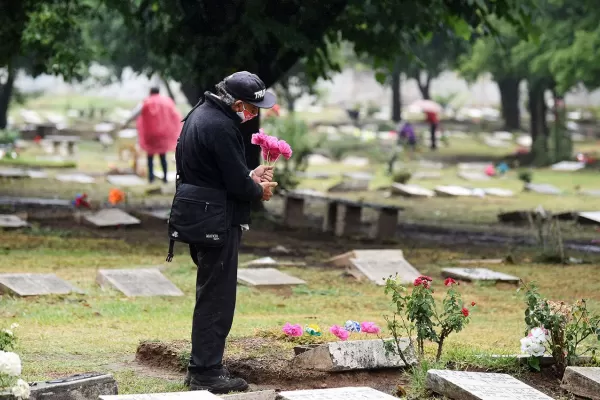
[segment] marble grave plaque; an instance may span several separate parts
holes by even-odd
[[[541,184],[529,183],[525,185],[525,189],[541,194],[558,195],[562,193],[562,191],[554,186],[549,184]]]
[[[586,164],[583,162],[565,161],[563,161],[552,165],[551,168],[554,171],[577,171],[583,169],[584,169]]]
[[[92,214],[85,215],[85,220],[93,225],[97,227],[113,227],[129,225],[136,225],[140,224],[140,220],[119,209],[115,208],[108,209],[104,209]]]
[[[489,176],[482,172],[465,170],[467,171],[460,171],[458,174],[459,177],[465,180],[470,181],[486,181],[491,179]]]
[[[217,400],[221,398],[207,391],[188,391],[184,392],[161,393],[145,394],[112,395],[99,396],[99,400]]]
[[[391,190],[393,194],[398,194],[403,196],[412,197],[432,197],[436,195],[433,191],[417,185],[413,185],[394,183],[396,184],[392,184]]]
[[[570,366],[567,367],[562,380],[561,387],[576,395],[584,398],[588,398],[592,400],[600,400],[600,367],[578,367]]]
[[[427,388],[446,397],[457,400],[552,400],[552,398],[507,374],[471,372],[444,370],[429,370],[427,374]]]
[[[169,296],[183,296],[183,292],[170,281],[156,268],[141,268],[139,269],[99,269],[97,277],[97,281],[100,286],[105,287],[110,285],[129,297]]]
[[[374,283],[381,286],[385,285],[386,279],[397,274],[400,279],[403,283],[408,283],[412,282],[421,275],[404,257],[381,257],[378,259],[369,259],[361,258],[349,259],[352,266],[348,271],[357,278],[366,277]]]
[[[73,174],[62,174],[56,175],[56,179],[62,182],[73,182],[77,183],[90,184],[95,182],[95,178],[91,176],[84,174],[79,173],[75,173]]]
[[[285,400],[393,400],[397,398],[390,395],[368,387],[344,387],[342,388],[321,389],[309,390],[288,391],[280,392],[281,399]]]
[[[0,178],[26,178],[30,177],[26,170],[15,168],[0,168]]]
[[[521,280],[517,277],[484,268],[445,268],[441,271],[443,276],[467,281],[497,281],[504,282],[517,283]]]
[[[28,223],[19,217],[15,215],[0,214],[0,229],[4,228],[5,229],[12,229],[24,227],[28,226]]]
[[[109,183],[116,186],[121,186],[125,187],[130,186],[141,186],[146,184],[146,180],[143,179],[136,175],[129,174],[127,175],[108,175],[106,178]]]
[[[272,287],[276,286],[297,285],[307,284],[305,281],[284,273],[274,268],[245,268],[238,270],[238,282],[250,286],[268,286]]]
[[[13,293],[19,296],[33,296],[59,294],[68,294],[74,292],[80,293],[81,291],[77,288],[53,274],[17,273],[9,273],[7,274],[0,274],[0,292],[6,292]]]
[[[473,190],[459,186],[447,185],[438,186],[434,189],[435,193],[441,196],[452,197],[460,197],[473,196]]]

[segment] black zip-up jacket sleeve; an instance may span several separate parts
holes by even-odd
[[[247,166],[245,161],[245,157],[242,145],[237,137],[236,133],[225,129],[220,135],[220,140],[214,141],[214,148],[217,164],[222,176],[223,181],[227,192],[238,200],[248,202],[261,199],[263,194],[262,186],[255,182],[250,176],[250,171]]]

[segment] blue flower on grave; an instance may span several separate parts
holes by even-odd
[[[359,322],[351,320],[347,320],[344,326],[344,328],[349,332],[360,332],[361,330],[361,326]]]

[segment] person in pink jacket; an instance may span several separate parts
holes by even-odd
[[[150,95],[141,104],[137,106],[132,115],[124,124],[124,126],[128,125],[132,120],[137,118],[136,125],[138,133],[138,139],[141,149],[147,153],[148,169],[148,178],[150,183],[154,182],[153,163],[154,156],[158,154],[164,175],[163,181],[167,183],[167,164],[166,153],[175,150],[177,142],[182,126],[182,117],[176,107],[174,102],[170,97],[161,95],[157,87],[150,88]]]

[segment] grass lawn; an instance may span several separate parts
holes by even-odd
[[[30,381],[86,371],[104,371],[114,373],[119,383],[120,393],[156,392],[181,390],[180,377],[142,371],[133,361],[136,348],[141,340],[159,340],[164,342],[189,339],[194,295],[195,268],[181,247],[173,262],[166,267],[164,274],[184,292],[186,296],[173,298],[127,298],[118,292],[101,290],[94,281],[99,268],[125,268],[163,264],[166,246],[162,233],[139,229],[107,234],[110,238],[99,238],[96,230],[75,231],[37,227],[29,232],[0,232],[1,254],[0,273],[17,272],[34,272],[53,273],[81,288],[86,294],[32,298],[0,297],[0,320],[2,325],[21,324],[16,333],[20,338],[18,350],[24,361],[24,374]],[[265,255],[265,249],[280,243],[298,253],[298,258],[308,263],[306,267],[281,269],[306,281],[308,285],[290,290],[263,290],[239,286],[238,305],[231,337],[250,337],[267,332],[277,333],[285,322],[305,324],[316,323],[325,328],[333,324],[343,324],[347,319],[372,320],[384,327],[383,315],[390,313],[390,303],[382,288],[368,282],[359,282],[344,276],[341,270],[323,266],[321,260],[362,245],[331,239],[323,241],[265,229],[251,232],[245,240],[241,261]],[[460,288],[466,302],[476,301],[471,324],[461,333],[451,338],[447,346],[449,354],[462,351],[513,354],[519,351],[519,341],[523,332],[523,301],[514,286],[462,283]],[[600,264],[565,267],[525,263],[517,265],[494,265],[489,267],[539,284],[541,291],[556,300],[571,301],[587,297],[593,310],[600,311]],[[503,255],[501,249],[446,249],[421,243],[404,243],[402,247],[408,260],[423,273],[433,277],[437,297],[441,296],[443,287],[440,270],[463,258],[497,257]],[[528,254],[523,252],[522,260],[527,260]]]

